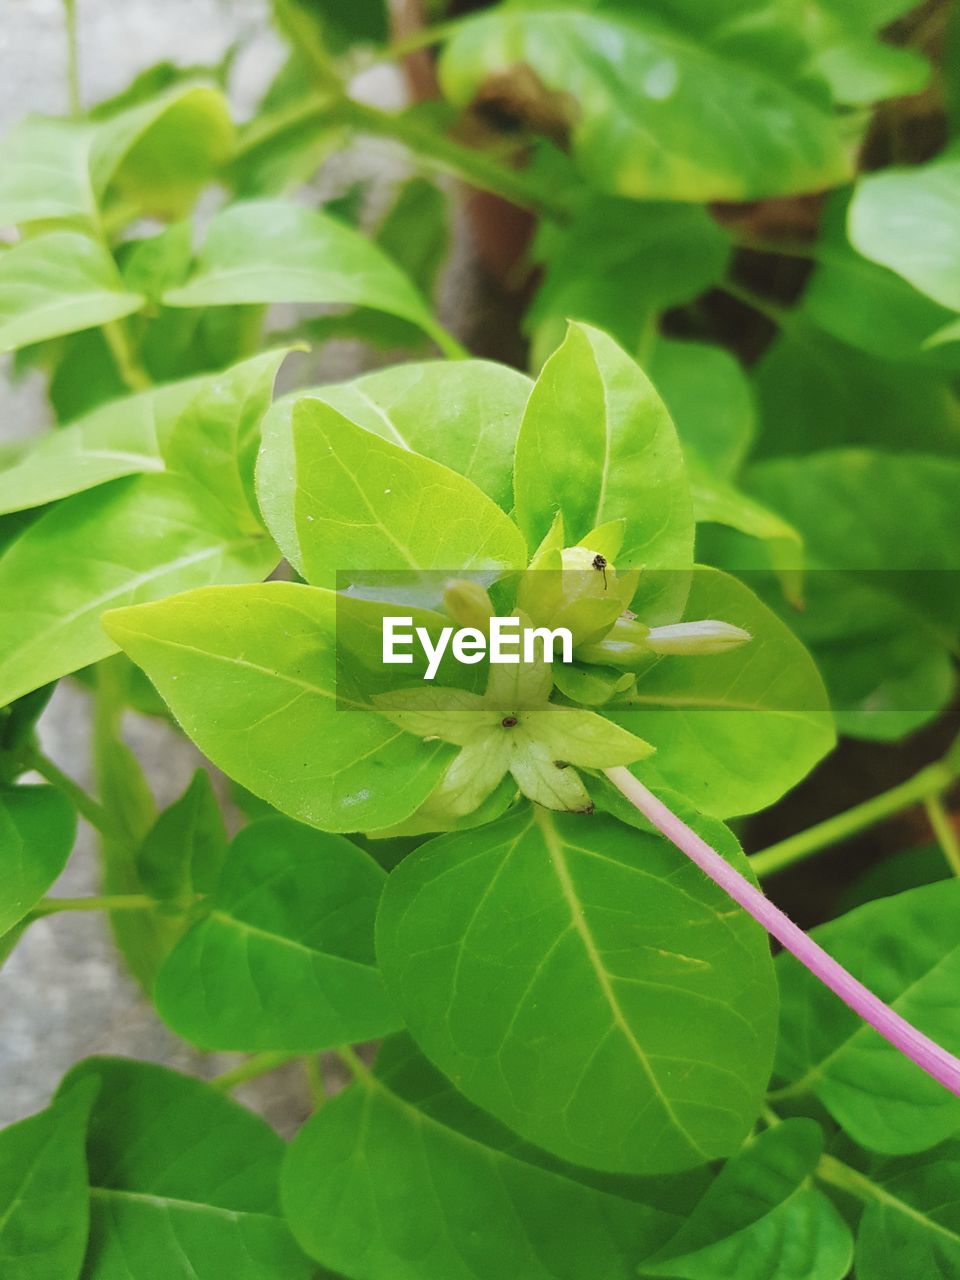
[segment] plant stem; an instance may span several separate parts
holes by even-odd
[[[366,1065],[349,1044],[337,1048],[337,1054],[348,1068],[355,1080],[362,1081],[369,1080],[371,1073]]]
[[[316,1110],[327,1101],[326,1087],[320,1061],[319,1055],[314,1053],[305,1056],[303,1063],[311,1099]]]
[[[461,178],[477,188],[502,197],[543,217],[566,222],[571,215],[571,209],[544,184],[534,181],[527,175],[491,159],[485,152],[464,145],[435,130],[426,127],[402,113],[393,113],[345,98],[334,109],[335,118],[362,132],[394,139],[406,145],[421,160],[438,170]]]
[[[735,281],[727,280],[718,286],[721,291],[756,312],[778,328],[787,328],[790,322],[790,314],[788,310],[765,298]]]
[[[134,392],[149,389],[152,384],[150,377],[135,356],[125,327],[122,321],[112,321],[100,326],[122,379],[129,389]]]
[[[378,52],[377,61],[390,61],[402,59],[410,54],[432,47],[444,42],[463,21],[462,17],[423,27],[397,39]]]
[[[275,0],[275,9],[280,25],[297,51],[310,68],[320,88],[342,92],[343,86],[332,60],[320,38],[317,23],[299,5],[296,0]]]
[[[70,114],[76,116],[81,114],[81,104],[79,84],[79,64],[76,10],[76,0],[63,0],[66,42],[68,102]]]
[[[922,769],[913,777],[883,793],[754,854],[749,860],[758,878],[773,874],[809,856],[838,843],[874,825],[910,806],[937,795],[947,789],[958,775],[958,769],[949,756]]]
[[[624,767],[605,769],[605,776],[658,830],[756,920],[826,986],[891,1044],[954,1094],[960,1097],[960,1060],[921,1032],[856,979],[779,909],[758,889],[678,817]]]
[[[91,825],[101,832],[108,833],[112,831],[113,825],[110,816],[104,807],[63,771],[48,757],[36,750],[30,749],[21,758],[21,762],[24,767],[34,770],[70,799],[76,809]]]
[[[65,897],[61,898],[55,897],[44,898],[29,912],[28,919],[39,918],[63,912],[147,910],[158,906],[157,900],[146,894],[116,894],[73,898]]]
[[[935,794],[926,797],[924,802],[928,818],[936,839],[953,874],[960,877],[960,839],[940,794]]]
[[[271,1051],[254,1055],[236,1067],[212,1078],[209,1083],[223,1092],[227,1092],[242,1084],[274,1071],[301,1056],[295,1053],[275,1052]]]

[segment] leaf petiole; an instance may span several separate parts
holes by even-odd
[[[941,760],[922,769],[913,777],[866,801],[756,853],[749,859],[757,877],[773,874],[805,858],[836,844],[876,824],[906,808],[942,794],[960,775],[960,762],[955,745]]]
[[[209,1084],[223,1092],[227,1092],[243,1084],[275,1071],[302,1056],[296,1053],[270,1051],[253,1055],[239,1065],[212,1078]]]
[[[954,1094],[960,1097],[960,1060],[921,1032],[855,978],[651,792],[623,766],[604,770],[605,775],[618,791],[668,839],[773,936],[803,965],[891,1044]]]
[[[67,797],[85,820],[102,833],[110,833],[113,829],[113,823],[106,809],[77,783],[65,773],[48,757],[36,750],[30,750],[21,757],[22,768],[35,771]]]

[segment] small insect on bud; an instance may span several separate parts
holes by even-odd
[[[718,654],[738,647],[753,640],[750,633],[732,624],[717,620],[703,620],[651,628],[646,637],[646,644],[651,651],[663,655],[707,655]]]
[[[448,584],[443,594],[443,605],[448,615],[462,627],[472,627],[486,632],[489,621],[494,614],[494,609],[488,593],[479,583],[465,579],[455,579]]]

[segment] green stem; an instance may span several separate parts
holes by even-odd
[[[234,1068],[214,1077],[209,1083],[225,1093],[242,1084],[274,1071],[301,1056],[297,1054],[271,1051],[254,1055]]]
[[[69,109],[70,114],[76,116],[82,113],[79,84],[79,62],[76,11],[76,0],[63,0],[67,59],[67,82]]]
[[[841,842],[913,805],[921,802],[946,790],[958,775],[957,766],[948,757],[919,771],[915,776],[883,793],[754,854],[749,860],[752,868],[759,877],[776,873],[793,864]]]
[[[719,286],[720,290],[757,313],[779,328],[787,328],[790,322],[790,315],[788,310],[765,298],[735,281],[727,280]]]
[[[769,240],[750,236],[732,230],[730,237],[735,247],[758,253],[792,258],[807,261],[816,260],[817,256],[816,246],[811,243]]]
[[[371,1074],[368,1068],[349,1044],[337,1048],[336,1053],[348,1068],[355,1081],[369,1081]]]
[[[112,832],[113,826],[109,813],[77,783],[65,773],[50,759],[37,750],[29,750],[21,759],[22,766],[34,770],[65,795],[79,812],[93,827],[104,833]]]
[[[135,355],[125,327],[122,321],[112,321],[100,326],[122,379],[129,389],[134,392],[142,391],[150,388],[153,382]]]
[[[398,38],[378,52],[377,61],[391,61],[401,59],[411,54],[437,45],[446,41],[455,30],[463,21],[463,17],[423,27]]]
[[[925,798],[925,808],[935,837],[953,874],[960,877],[960,839],[940,794],[935,794]]]
[[[295,48],[310,68],[314,78],[321,88],[343,93],[343,85],[334,63],[321,40],[317,23],[295,0],[275,0],[275,9],[281,27]]]
[[[63,897],[44,898],[29,913],[28,918],[33,919],[63,912],[148,910],[158,906],[157,901],[146,894],[116,894],[73,898]]]
[[[345,98],[333,111],[335,118],[359,131],[396,140],[404,144],[422,161],[439,171],[459,177],[481,190],[497,195],[540,216],[561,221],[568,220],[572,212],[569,206],[556,198],[547,186],[533,180],[526,174],[503,165],[480,150],[465,146],[401,113],[392,113]]]
[[[327,1100],[326,1088],[319,1055],[315,1054],[307,1054],[303,1063],[309,1090],[314,1109],[319,1109]]]

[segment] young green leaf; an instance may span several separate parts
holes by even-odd
[[[0,512],[23,510],[75,494],[127,475],[169,469],[199,481],[242,513],[246,507],[245,489],[252,489],[253,463],[258,442],[259,423],[270,402],[273,381],[285,351],[270,351],[221,372],[179,380],[110,401],[60,430],[40,437],[38,443],[0,473]]]
[[[297,584],[274,582],[258,586],[193,591],[151,607],[113,612],[104,623],[113,639],[146,671],[184,729],[211,761],[241,784],[293,818],[327,830],[348,831],[386,827],[410,815],[431,792],[454,752],[444,744],[426,743],[398,729],[354,697],[346,671],[337,672],[336,601],[332,593]]]
[[[960,1101],[883,1040],[786,953],[777,960],[782,996],[782,1022],[776,1070],[786,1085],[778,1092],[784,1096],[813,1094],[856,1141],[867,1148],[891,1155],[922,1151],[954,1133],[960,1121]],[[870,903],[812,931],[817,941],[903,1016],[950,1051],[960,1050],[960,1017],[954,997],[960,975],[960,942],[955,924],[960,903],[960,880],[929,885]]]
[[[63,1091],[50,1107],[0,1132],[0,1262],[5,1280],[79,1280],[88,1236],[88,1197],[85,1146],[87,1119],[96,1089],[89,1080]]]
[[[160,1014],[181,1035],[204,1049],[313,1051],[378,1037],[401,1026],[398,1016],[390,1008],[374,958],[373,925],[385,875],[373,859],[340,836],[319,833],[281,818],[268,818],[246,827],[236,839],[214,895],[204,906],[204,915],[175,948],[160,971],[154,995]]]
[[[349,382],[327,385],[298,394],[320,399],[358,425],[391,442],[443,464],[474,483],[507,512],[513,507],[512,459],[522,414],[533,383],[524,374],[490,361],[466,360],[454,363],[443,361],[403,364],[369,374]],[[274,406],[263,429],[268,445],[260,462],[262,482],[271,475],[270,488],[275,491],[280,472],[293,466],[293,409],[296,399],[288,396]],[[278,507],[272,518],[278,522],[281,514]]]
[[[279,1211],[277,1185],[284,1144],[263,1121],[204,1083],[152,1064],[112,1058],[91,1058],[72,1069],[61,1088],[61,1097],[82,1081],[97,1081],[101,1088],[93,1106],[87,1141],[90,1189],[90,1235],[83,1280],[224,1280],[310,1280],[312,1269],[293,1241]]]
[[[851,168],[839,127],[829,113],[770,66],[761,44],[750,58],[682,29],[672,29],[657,17],[638,12],[559,4],[547,10],[538,5],[500,9],[459,25],[439,64],[441,82],[448,99],[462,107],[506,79],[507,101],[523,110],[523,97],[509,88],[509,75],[520,65],[528,69],[532,119],[543,128],[568,133],[575,157],[588,180],[606,192],[638,198],[686,201],[741,200],[818,190],[843,181]]]
[[[783,623],[741,582],[715,570],[699,568],[694,573],[686,614],[689,619],[720,618],[750,633],[750,645],[711,655],[664,657],[638,675],[637,686],[604,708],[606,714],[657,748],[657,754],[641,765],[637,775],[688,796],[698,808],[719,818],[754,811],[769,805],[801,779],[834,746],[834,732],[826,692],[811,657]]]
[[[849,236],[855,248],[867,258],[891,269],[940,305],[955,312],[960,310],[960,232],[955,214],[960,191],[960,160],[950,157],[936,159],[925,166],[866,175],[858,183],[849,210]]]
[[[182,84],[97,120],[69,121],[27,116],[0,145],[0,223],[18,224],[42,221],[98,221],[98,205],[121,209],[127,221],[139,213],[172,218],[188,212],[200,188],[228,158],[233,146],[233,128],[224,96],[212,87]]]
[[[535,335],[535,366],[562,341],[567,319],[589,323],[607,332],[629,351],[637,352],[660,311],[692,300],[723,278],[730,255],[729,237],[701,206],[594,197],[581,209],[569,225],[543,224],[535,244],[534,256],[545,263],[545,276],[524,319],[525,327]]]
[[[757,1115],[773,1052],[776,994],[765,934],[692,867],[682,866],[666,841],[607,818],[563,815],[525,809],[481,830],[437,838],[410,855],[389,877],[377,923],[377,951],[389,990],[423,1051],[475,1102],[548,1151],[590,1167],[631,1173],[657,1173],[690,1167],[736,1151]],[[744,864],[735,841],[723,827],[705,824],[730,857]]]
[[[171,220],[189,213],[201,188],[216,175],[233,153],[235,133],[224,94],[208,85],[179,85],[98,122],[91,144],[90,171],[94,190],[109,213],[112,207],[119,207],[129,220],[131,212]]]
[[[455,571],[520,569],[526,565],[526,549],[518,529],[499,507],[471,482],[450,469],[356,425],[322,401],[304,397],[294,404],[291,424],[293,468],[270,461],[274,435],[269,423],[257,482],[261,506],[288,559],[312,584],[336,587],[338,570]],[[274,424],[284,449],[282,419]]]
[[[907,362],[931,368],[957,369],[960,364],[960,349],[954,344],[930,348],[927,341],[954,319],[954,312],[929,298],[888,267],[863,256],[850,243],[847,233],[850,192],[837,193],[826,206],[816,247],[817,264],[802,300],[802,312],[832,337],[874,357],[897,364]],[[898,448],[923,448],[922,435],[918,444],[913,430],[896,443]],[[960,431],[955,441],[960,446]]]
[[[319,212],[281,200],[263,200],[238,203],[216,214],[210,223],[194,274],[183,285],[167,292],[162,301],[171,308],[278,302],[341,304],[370,307],[414,322],[443,346],[448,342],[422,297],[403,273],[378,248],[338,220]]]
[[[19,786],[0,790],[0,934],[4,934],[29,912],[62,872],[74,843],[76,828],[76,814],[67,800],[50,786]]]
[[[563,344],[545,364],[529,398],[516,445],[515,492],[517,519],[531,547],[536,547],[547,534],[558,510],[562,514],[568,543],[580,542],[593,529],[612,520],[626,520],[623,546],[617,558],[617,568],[686,569],[692,561],[693,517],[679,441],[667,411],[652,385],[633,361],[606,335],[585,325],[571,324]]]
[[[213,892],[227,852],[228,840],[221,811],[208,772],[198,769],[183,795],[160,814],[144,839],[136,855],[136,867],[142,887],[157,900],[190,905],[195,895]]]
[[[822,1150],[822,1134],[814,1121],[792,1118],[754,1138],[725,1165],[694,1210],[672,1238],[638,1268],[641,1277],[668,1277],[672,1280],[780,1280],[842,1280],[849,1272],[854,1246],[849,1228],[827,1197],[809,1182]]]
[[[834,1184],[853,1191],[867,1203],[858,1227],[855,1261],[858,1280],[899,1280],[906,1274],[913,1276],[949,1277],[960,1269],[960,1143],[954,1139],[923,1155],[882,1162],[872,1169],[869,1176],[857,1174],[854,1189],[837,1180]]]
[[[692,450],[721,478],[732,480],[739,470],[751,446],[756,429],[756,412],[748,380],[739,362],[722,348],[699,342],[678,342],[661,338],[657,341],[646,367],[674,422],[683,448]]]
[[[31,114],[19,122],[0,144],[0,224],[18,224],[59,219],[94,218],[97,204],[89,174],[89,153],[92,131],[86,122],[59,120]]]
[[[310,1120],[291,1146],[281,1178],[282,1199],[294,1234],[313,1258],[346,1275],[363,1275],[375,1280],[566,1280],[573,1276],[601,1275],[607,1280],[633,1280],[637,1257],[669,1233],[697,1194],[700,1175],[658,1179],[656,1184],[637,1179],[600,1179],[517,1142],[515,1134],[472,1106],[421,1057],[407,1037],[394,1037],[381,1047],[375,1068],[329,1102]]]
[[[36,342],[115,321],[143,308],[144,296],[128,291],[110,254],[97,241],[74,231],[55,231],[23,241],[0,253],[0,353]]]
[[[918,455],[896,456],[865,450],[835,450],[805,458],[765,464],[747,473],[748,488],[799,528],[804,537],[810,569],[805,612],[788,615],[792,628],[814,648],[844,731],[865,737],[894,738],[931,719],[950,697],[954,684],[952,661],[960,619],[956,590],[960,527],[955,495],[960,484],[960,460]]]
[[[0,619],[0,701],[5,702],[105,656],[116,649],[101,627],[101,616],[108,608],[161,598],[178,590],[211,582],[259,580],[276,564],[276,553],[267,537],[241,528],[210,501],[206,491],[183,476],[151,475],[122,480],[60,503],[27,528],[0,559],[0,595],[5,607]]]

